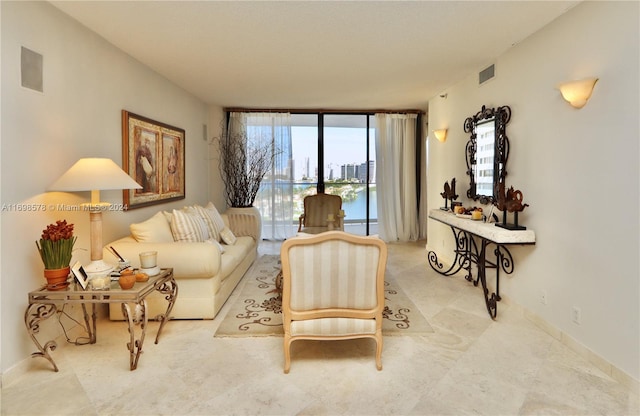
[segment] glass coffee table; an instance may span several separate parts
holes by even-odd
[[[117,303],[121,304],[124,317],[128,324],[130,339],[127,345],[130,354],[130,370],[135,370],[142,350],[148,319],[146,312],[147,306],[146,297],[153,292],[157,291],[163,294],[168,303],[165,313],[152,318],[160,322],[155,341],[157,345],[162,330],[165,324],[170,318],[170,314],[178,294],[178,287],[174,278],[172,268],[162,269],[158,275],[149,277],[147,282],[136,282],[133,288],[126,290],[121,289],[117,281],[111,283],[109,290],[83,290],[78,284],[72,284],[64,290],[56,291],[49,291],[44,286],[38,290],[29,293],[29,304],[25,312],[25,323],[30,336],[39,351],[32,353],[32,357],[45,357],[53,366],[55,372],[59,370],[49,352],[55,350],[57,346],[55,341],[51,340],[42,345],[35,336],[39,331],[41,322],[55,315],[60,308],[67,304],[81,304],[83,311],[85,328],[89,336],[89,343],[94,344],[97,338],[96,331],[96,304]],[[140,326],[140,333],[137,339],[135,333],[136,323]],[[91,320],[87,311],[87,305],[91,305]]]

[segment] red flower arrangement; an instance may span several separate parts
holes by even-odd
[[[61,269],[69,266],[71,260],[73,247],[76,241],[77,237],[73,236],[74,225],[66,223],[66,220],[59,220],[54,224],[50,224],[44,229],[40,240],[35,242],[46,270],[47,269]]]

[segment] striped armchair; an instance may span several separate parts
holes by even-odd
[[[289,373],[291,343],[296,340],[337,340],[359,338],[373,338],[376,342],[376,365],[378,370],[382,369],[381,355],[382,351],[382,314],[384,307],[384,277],[387,258],[387,245],[377,237],[362,237],[339,231],[329,231],[317,235],[309,236],[298,236],[284,241],[281,247],[281,257],[283,277],[282,308],[284,332],[284,372]]]
[[[343,230],[342,217],[342,200],[340,196],[321,193],[306,196],[303,201],[304,207],[304,212],[299,218],[299,225],[298,232],[303,232],[313,234],[333,229],[336,230]],[[330,224],[329,218],[330,214],[334,221]]]

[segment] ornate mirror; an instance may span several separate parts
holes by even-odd
[[[470,134],[470,138],[466,146],[466,155],[467,173],[470,178],[470,187],[467,193],[467,197],[484,204],[493,204],[496,198],[496,191],[500,183],[504,183],[507,172],[506,167],[509,151],[509,141],[506,135],[506,124],[510,121],[511,115],[510,107],[506,106],[495,108],[487,108],[483,106],[481,110],[473,116],[466,119],[464,123],[464,132]]]

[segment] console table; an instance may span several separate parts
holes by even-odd
[[[145,282],[137,282],[132,289],[124,290],[120,288],[118,282],[111,282],[110,290],[84,290],[78,285],[72,284],[67,289],[58,291],[49,291],[45,287],[29,293],[29,304],[25,312],[25,323],[30,336],[39,351],[32,353],[32,357],[45,357],[53,366],[55,372],[59,371],[49,352],[55,350],[58,344],[53,340],[47,341],[43,347],[34,335],[39,332],[40,322],[55,315],[59,307],[69,304],[81,304],[84,316],[85,327],[90,339],[89,343],[95,344],[97,337],[95,304],[120,303],[127,323],[131,341],[126,344],[130,354],[130,370],[135,370],[142,350],[148,319],[146,312],[147,303],[145,298],[150,294],[157,291],[163,294],[168,302],[167,310],[162,314],[155,317],[160,323],[156,336],[155,343],[157,344],[164,325],[170,318],[170,314],[178,294],[178,287],[174,278],[172,268],[162,269],[158,275],[152,276]],[[136,339],[135,332],[136,323],[140,323],[140,335]],[[86,305],[91,304],[92,318],[90,321]],[[129,304],[135,304],[133,312]]]
[[[500,270],[508,274],[512,273],[514,269],[513,257],[507,248],[508,245],[535,245],[535,233],[531,230],[521,230],[513,231],[498,227],[494,224],[457,217],[453,212],[436,209],[429,211],[429,218],[448,225],[451,229],[456,244],[455,257],[450,267],[446,271],[434,251],[429,251],[428,260],[431,267],[441,275],[450,276],[455,274],[463,268],[467,271],[466,280],[472,282],[476,286],[480,283],[482,287],[487,311],[493,320],[497,317],[497,302],[501,300],[499,292],[499,284]],[[487,285],[486,269],[496,269],[496,291],[490,294]],[[492,244],[496,246],[493,252],[496,261],[487,260],[487,248]],[[477,265],[477,277],[473,279],[472,268],[473,263]]]

